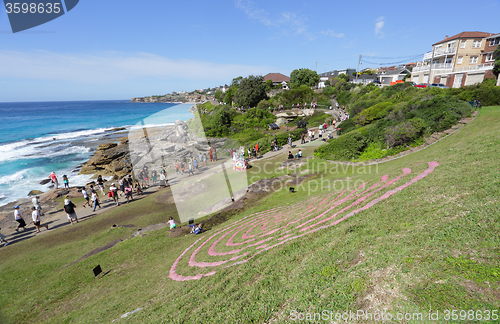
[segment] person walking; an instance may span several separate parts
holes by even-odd
[[[54,185],[56,190],[57,188],[58,190],[58,180],[56,175],[54,171],[53,170],[49,176],[51,180],[51,181]]]
[[[210,157],[210,161],[213,162],[213,150],[211,146],[209,152]]]
[[[41,211],[41,206],[39,202],[39,198],[40,198],[39,196],[35,196],[32,200],[33,205],[36,209],[40,211],[40,213],[43,217],[44,214]]]
[[[289,149],[293,148],[292,147],[292,139],[290,135],[289,134],[288,141]]]
[[[118,197],[118,189],[115,185],[115,183],[112,183],[109,189],[109,191],[108,195],[112,198],[116,205],[117,206],[119,206]]]
[[[85,187],[81,190],[83,196],[85,200],[85,204],[84,202],[83,207],[85,208],[87,204],[90,207],[92,207],[90,203],[90,199],[86,190]]]
[[[162,172],[160,175],[160,187],[166,187],[166,177],[164,173]]]
[[[139,195],[139,192],[142,196],[144,194],[143,192],[140,184],[139,181],[136,181],[135,186],[136,191],[136,195]]]
[[[104,188],[104,181],[101,175],[98,175],[97,182],[97,183],[102,195],[104,196],[105,195]]]
[[[157,171],[156,170],[152,170],[151,173],[153,184],[153,186],[155,186],[158,179]]]
[[[66,198],[64,202],[65,203],[64,210],[66,213],[69,221],[72,226],[74,224],[73,221],[76,221],[77,224],[78,222],[77,216],[75,210],[76,207],[73,202],[72,203],[68,196],[66,196]]]
[[[35,207],[32,207],[32,219],[37,231],[36,232],[36,233],[40,233],[40,228],[43,227],[45,227],[48,231],[49,229],[48,225],[41,225],[40,213],[39,212]]]
[[[301,144],[305,144],[305,133],[302,133],[301,138]]]
[[[190,177],[192,175],[190,174],[194,175],[193,168],[191,160],[190,159],[188,166],[188,173]]]
[[[180,174],[179,168],[179,164],[177,160],[175,162],[176,173],[177,175]]]
[[[98,195],[96,191],[94,190],[93,189],[91,199],[93,203],[93,210],[95,213],[96,207],[102,208],[101,207]]]
[[[184,174],[185,170],[185,166],[183,161],[181,161],[180,166],[181,170],[181,174]]]
[[[10,244],[11,243],[6,240],[6,236],[1,233],[0,234],[0,240],[3,245],[4,243],[4,246],[6,246]]]
[[[119,184],[118,182],[121,193],[122,192],[121,196],[123,196],[125,192],[124,189],[124,179],[122,176],[119,180]]]
[[[131,187],[127,184],[125,187],[125,196],[127,200],[127,204],[128,203],[131,201],[129,200],[133,200],[133,192],[132,187]]]
[[[20,210],[20,206],[15,206],[15,212],[14,210],[15,220],[19,223],[18,227],[14,230],[17,232],[19,232],[19,228],[23,228],[23,231],[27,230],[26,229],[26,224],[22,214]]]
[[[257,142],[255,146],[256,155],[255,156],[256,158],[259,154],[259,143]]]

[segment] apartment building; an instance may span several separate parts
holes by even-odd
[[[432,45],[432,51],[425,54],[423,60],[414,67],[412,73],[411,80],[417,84],[422,83],[442,83],[450,87],[460,87],[480,83],[486,78],[494,77],[491,71],[493,67],[492,53],[498,45],[497,40],[500,34],[495,34],[475,31],[473,32],[463,32],[450,37],[446,36],[443,40]]]

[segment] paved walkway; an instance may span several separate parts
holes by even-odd
[[[25,231],[16,232],[17,222],[15,226],[5,227],[1,230],[2,234],[6,235],[6,239],[11,243],[15,243],[39,235],[43,235],[54,230],[68,226],[78,226],[79,224],[70,225],[65,212],[59,206],[51,210],[43,210],[45,214],[42,218],[42,224],[49,224],[49,231],[42,227],[40,233],[36,233],[36,229],[31,220],[31,212],[23,211],[23,216],[27,224]],[[179,175],[172,174],[172,171],[169,172],[169,183],[173,186],[185,180],[200,180],[221,171],[218,166],[223,162],[220,160],[214,164],[209,162],[207,166],[201,166],[199,170],[194,175],[190,176],[186,173]],[[94,212],[92,208],[88,207],[84,208],[81,203],[77,203],[76,213],[80,223],[90,219],[114,208],[121,208],[116,205],[113,200],[106,195],[100,195],[102,208],[98,209]],[[274,157],[278,155],[287,155],[289,150],[287,145],[286,145],[278,151],[270,151],[249,162],[258,161]],[[303,147],[319,146],[324,144],[324,142],[316,138],[315,140],[306,142],[305,144],[300,144],[300,140],[292,142],[293,150]],[[139,200],[156,192],[160,189],[159,184],[143,189],[145,195],[136,196],[134,193],[134,200]],[[120,205],[126,203],[125,197],[119,197],[119,201]],[[334,135],[334,127],[330,125],[327,130],[331,130]],[[312,128],[317,136],[318,132],[318,127]],[[12,216],[12,220],[14,217],[14,213],[12,210]]]

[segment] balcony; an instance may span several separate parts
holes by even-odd
[[[439,49],[435,49],[434,52],[434,58],[439,57],[437,56],[442,56],[446,55],[451,56],[449,55],[454,55],[456,50],[455,47],[449,47],[451,48]],[[432,53],[431,54],[432,56]]]
[[[438,70],[440,70],[440,72],[446,72],[446,70],[449,70],[450,73],[453,69],[454,65],[453,63],[435,63],[433,64],[432,65],[432,69],[433,71]],[[422,72],[429,71],[430,67],[430,65],[423,65],[425,66],[421,66],[413,68],[412,73]]]
[[[467,72],[480,71],[484,71],[493,69],[494,62],[490,62],[490,63],[479,64],[468,66],[461,67],[457,67],[454,72]]]

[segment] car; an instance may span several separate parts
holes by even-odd
[[[445,85],[440,83],[433,83],[429,86],[434,87],[445,88],[449,88]]]
[[[379,84],[380,86],[381,82],[378,80],[373,80],[372,83],[375,84]]]
[[[427,86],[428,85],[424,83],[420,83],[420,84],[415,85],[415,87],[422,88],[426,88]]]

